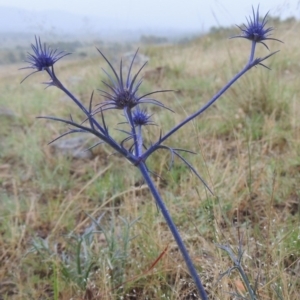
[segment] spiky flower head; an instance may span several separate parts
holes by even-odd
[[[259,5],[256,12],[255,12],[253,6],[252,9],[253,13],[253,17],[250,16],[249,19],[247,17],[247,25],[243,24],[244,28],[241,27],[237,25],[238,28],[242,31],[241,35],[239,35],[231,37],[232,38],[244,38],[254,42],[261,43],[268,49],[268,46],[262,41],[269,40],[273,40],[281,42],[280,40],[274,38],[270,38],[271,33],[269,33],[275,29],[272,27],[266,27],[266,25],[268,21],[267,19],[268,13],[262,18],[264,19],[260,19],[259,12]]]
[[[53,50],[49,47],[47,47],[45,43],[43,44],[42,45],[40,38],[35,37],[35,45],[31,43],[31,47],[34,53],[35,54],[28,53],[28,56],[26,61],[25,62],[29,63],[29,67],[20,68],[23,69],[35,69],[35,71],[31,73],[22,80],[22,82],[31,75],[37,72],[49,69],[51,67],[59,60],[65,56],[70,54],[71,53],[66,53],[63,51]]]
[[[123,70],[122,59],[120,63],[120,68],[119,75],[117,72],[109,61],[99,49],[97,49],[104,59],[105,59],[113,73],[114,77],[113,77],[107,72],[103,68],[103,70],[108,77],[110,81],[109,83],[102,81],[105,86],[109,88],[109,92],[102,90],[98,90],[103,94],[101,95],[105,98],[104,102],[99,104],[97,109],[96,109],[95,113],[105,110],[112,109],[132,109],[137,105],[143,103],[150,103],[166,108],[162,103],[154,99],[147,97],[156,93],[172,91],[170,90],[163,90],[151,92],[141,96],[137,94],[143,79],[137,80],[137,78],[141,71],[143,69],[147,62],[143,64],[136,74],[132,78],[131,71],[137,54],[137,50],[132,60],[129,68],[128,73],[125,79],[123,77]]]
[[[132,115],[132,119],[135,126],[153,125],[154,125],[153,121],[151,119],[152,115],[148,114],[146,109],[140,109],[138,106],[133,110]]]

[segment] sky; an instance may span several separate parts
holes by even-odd
[[[254,0],[71,0],[4,0],[0,0],[0,6],[21,8],[38,13],[42,11],[57,10],[64,11],[86,17],[87,22],[91,16],[97,17],[100,26],[116,26],[125,29],[138,28],[140,27],[153,29],[160,28],[168,29],[197,30],[204,31],[213,26],[225,26],[244,23],[246,17],[252,13],[251,9],[252,5],[256,8],[259,3],[262,15],[269,10],[271,15],[281,16],[283,18],[292,15],[300,19],[300,0],[262,0],[258,1]]]

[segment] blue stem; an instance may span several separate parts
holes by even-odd
[[[256,45],[256,41],[252,41],[251,51],[248,63],[249,65],[253,62],[255,51]]]
[[[141,162],[138,166],[152,194],[155,199],[157,204],[161,211],[169,227],[182,254],[191,275],[197,287],[200,296],[202,300],[207,300],[208,298],[197,272],[194,266],[186,248],[176,227],[167,209],[150,176],[146,166],[144,162]]]
[[[108,133],[96,120],[91,114],[75,96],[70,92],[64,86],[59,80],[56,76],[54,72],[54,71],[53,67],[52,70],[48,68],[46,70],[49,75],[53,81],[53,84],[71,98],[80,109],[84,112],[87,117],[91,122],[91,126],[95,125],[98,129],[100,131],[100,135],[92,126],[92,129],[88,131],[97,136],[108,144],[115,150],[128,159],[131,163],[135,165],[139,163],[138,155],[134,155],[122,147],[112,139]]]
[[[90,114],[89,113],[78,99],[66,89],[56,76],[54,71],[54,67],[52,66],[51,70],[50,68],[45,69],[51,78],[53,82],[53,85],[60,89],[70,97],[77,105],[86,115],[88,118]]]
[[[187,123],[189,122],[198,116],[202,113],[208,108],[234,83],[243,75],[255,65],[255,61],[254,60],[248,62],[246,66],[229,81],[218,93],[214,95],[212,99],[209,101],[201,108],[193,114],[188,117],[183,121],[172,129],[166,134],[162,137],[161,137],[159,141],[151,147],[142,155],[141,160],[145,161],[154,151],[158,149],[158,146],[162,143],[173,134]],[[251,58],[253,59],[254,52],[252,53],[255,49],[255,45],[253,46],[252,44],[252,50],[250,56],[250,60]]]
[[[127,108],[124,109],[125,111],[126,116],[128,120],[130,127],[131,125],[131,130],[133,138],[135,150],[135,156],[138,157],[142,154],[138,152],[140,151],[139,150],[137,136],[136,132],[135,127],[132,116],[131,109],[127,107]]]
[[[138,150],[139,156],[142,155],[143,147],[143,141],[142,130],[142,126],[140,125],[138,125],[137,130],[138,131],[137,134],[137,138]]]
[[[53,83],[57,88],[61,90],[72,99],[75,103],[84,113],[91,122],[92,122],[91,126],[94,125],[98,128],[98,130],[102,132],[105,136],[106,133],[102,126],[93,118],[91,114],[76,97],[67,89],[64,86],[56,76],[54,72],[54,69],[53,66],[51,71],[49,68],[46,70],[50,76],[53,81]]]

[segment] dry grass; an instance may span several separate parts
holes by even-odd
[[[39,83],[48,80],[44,75],[36,74],[21,85],[19,83],[26,72],[15,72],[19,65],[0,70],[1,107],[11,110],[16,116],[1,116],[0,123],[0,208],[0,299],[196,299],[194,286],[167,226],[158,211],[146,186],[142,185],[141,178],[135,169],[119,157],[110,155],[112,150],[104,146],[96,148],[91,159],[73,159],[56,151],[46,144],[65,130],[61,124],[35,119],[37,115],[67,116],[71,113],[79,119],[73,104],[56,89],[44,89]],[[228,256],[214,244],[229,244],[235,251],[240,241],[244,249],[243,265],[252,284],[258,277],[258,291],[260,299],[298,299],[300,284],[300,222],[299,212],[300,192],[299,188],[300,172],[300,111],[298,75],[299,65],[298,37],[294,37],[300,26],[294,23],[293,31],[281,26],[275,34],[286,44],[270,43],[270,49],[282,51],[267,62],[272,71],[259,68],[253,69],[237,83],[207,112],[173,136],[167,143],[197,152],[195,156],[186,156],[214,190],[216,197],[209,196],[196,178],[177,161],[172,171],[168,171],[169,155],[164,152],[156,152],[148,162],[151,169],[161,176],[156,182],[196,264],[211,299],[236,299],[230,293],[239,292],[246,295],[245,288],[238,274],[234,271],[220,280],[219,276],[233,265]],[[246,41],[218,39],[208,36],[183,46],[173,46],[141,48],[150,58],[143,89],[147,91],[164,88],[175,89],[177,93],[163,94],[158,98],[175,110],[175,114],[153,108],[155,121],[166,131],[204,103],[246,63],[249,45]],[[100,58],[91,60],[61,62],[56,72],[71,90],[87,103],[91,92],[100,87],[100,66],[106,65]],[[101,215],[101,229],[94,227],[88,214],[97,220]],[[115,124],[121,117],[107,113],[108,123]],[[147,138],[154,140],[160,129],[152,127],[153,131],[147,133]],[[87,282],[83,274],[93,262]],[[88,234],[91,229],[102,231],[92,236]],[[77,258],[83,271],[79,272]],[[127,223],[139,219],[134,225]],[[101,100],[97,95],[95,103]],[[266,52],[261,48],[260,55]]]

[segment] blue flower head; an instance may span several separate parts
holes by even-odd
[[[146,109],[140,109],[138,106],[133,110],[132,115],[132,119],[135,126],[153,125],[155,125],[154,124],[151,119],[152,115],[150,115],[148,114]]]
[[[67,55],[71,54],[70,53],[66,53],[63,51],[58,52],[58,50],[53,50],[46,46],[46,44],[42,45],[40,38],[35,37],[35,45],[31,43],[31,47],[34,53],[35,54],[28,53],[28,56],[26,61],[30,65],[21,69],[35,69],[35,71],[31,73],[22,80],[22,82],[31,75],[37,72],[49,69],[51,67],[60,59]]]
[[[238,28],[241,29],[242,33],[243,34],[231,37],[232,38],[244,38],[254,42],[261,43],[268,49],[268,46],[262,41],[269,40],[273,40],[281,42],[280,40],[274,38],[270,38],[271,33],[269,33],[275,29],[272,27],[268,27],[266,28],[268,12],[263,19],[260,19],[259,12],[259,5],[255,14],[255,12],[253,6],[252,8],[253,14],[253,18],[249,17],[249,20],[247,17],[247,25],[243,24],[244,28],[241,27],[237,25]]]
[[[100,107],[94,112],[96,113],[100,111],[112,109],[132,109],[137,105],[143,103],[150,103],[166,108],[162,103],[154,99],[147,97],[153,94],[161,92],[167,92],[171,90],[163,90],[151,92],[141,96],[137,94],[143,79],[137,80],[139,74],[146,64],[147,62],[143,64],[136,74],[132,78],[131,72],[137,52],[135,54],[131,62],[126,78],[123,78],[123,72],[122,59],[120,63],[120,68],[119,75],[117,72],[109,61],[99,49],[97,49],[104,59],[105,59],[114,75],[114,78],[107,72],[103,69],[103,70],[108,77],[110,81],[109,83],[102,81],[102,82],[110,91],[99,90],[102,94],[106,101],[98,105]]]

